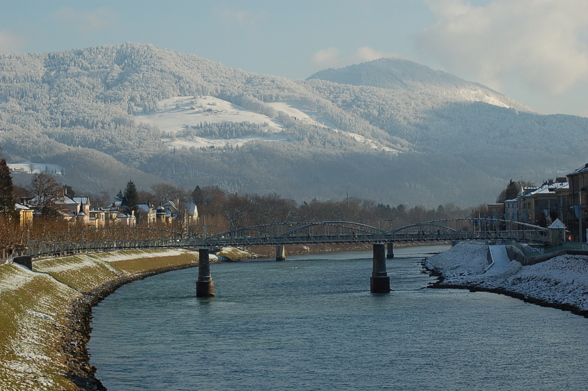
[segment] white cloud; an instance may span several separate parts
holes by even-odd
[[[344,57],[339,49],[332,47],[331,48],[319,50],[312,57],[312,61],[314,65],[323,68],[338,68],[350,65],[374,60],[385,57],[393,57],[394,55],[381,52],[369,47],[359,47],[353,54]]]
[[[474,6],[463,0],[426,0],[436,20],[421,33],[419,42],[422,49],[441,63],[448,71],[475,77],[478,81],[500,90],[507,79],[514,78],[521,79],[527,85],[539,91],[544,91],[554,95],[564,94],[579,83],[588,81],[588,0],[495,0],[484,6]]]
[[[389,55],[384,54],[386,53],[381,52],[369,47],[361,47],[356,51],[355,56],[357,58],[358,62],[363,62],[370,61],[378,59],[385,57],[392,57]]]
[[[262,21],[267,17],[267,12],[264,10],[260,10],[255,12],[235,9],[225,6],[216,10],[221,16],[225,25],[232,26],[236,25],[244,27],[249,26],[254,26],[258,24]]]
[[[94,10],[75,10],[69,7],[65,7],[59,9],[50,16],[51,20],[57,23],[73,26],[76,30],[82,33],[92,33],[94,32],[108,30],[118,26],[119,14],[115,11],[109,8],[101,8]]]
[[[339,66],[340,61],[340,50],[336,48],[332,47],[331,48],[325,49],[320,50],[312,56],[312,62],[316,65],[320,67],[326,68],[331,67],[335,67]]]
[[[9,31],[3,29],[0,33],[0,54],[4,54],[17,52],[23,47],[25,43],[24,39],[16,36]]]

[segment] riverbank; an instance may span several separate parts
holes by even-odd
[[[198,252],[183,250],[139,250],[91,254],[34,261],[32,271],[16,264],[0,265],[0,389],[9,391],[26,389],[45,390],[104,390],[102,384],[94,376],[95,368],[90,367],[86,344],[89,340],[92,307],[123,284],[151,275],[181,268],[198,266]],[[530,302],[569,310],[588,317],[588,256],[564,256],[531,266],[521,266],[519,262],[507,260],[488,269],[487,245],[469,243],[456,245],[451,249],[428,259],[423,263],[429,271],[440,275],[436,287],[491,291],[510,295]],[[227,248],[219,256],[237,260],[251,258],[255,255]],[[306,253],[307,249],[301,248],[289,253]],[[217,261],[217,257],[211,256],[211,262]]]
[[[38,260],[33,263],[33,270],[14,264],[0,265],[0,389],[7,391],[28,389],[41,390],[104,390],[99,380],[94,377],[95,368],[90,368],[86,345],[91,331],[90,322],[92,307],[123,284],[155,274],[171,270],[198,266],[198,252],[182,250],[134,250],[109,253],[86,254],[67,257]]]
[[[198,252],[183,250],[134,250],[109,253],[95,253],[37,260],[33,264],[33,270],[14,264],[0,264],[0,390],[19,390],[25,389],[46,390],[104,390],[100,382],[94,375],[95,369],[89,366],[89,357],[86,347],[91,331],[90,327],[92,308],[104,298],[124,284],[155,274],[198,265]],[[211,262],[222,260],[239,260],[271,257],[275,254],[273,248],[265,252],[247,252],[232,248],[224,248],[215,255],[211,255]],[[289,255],[310,253],[311,249],[304,246],[289,248]],[[365,250],[372,246],[340,246],[337,251]],[[315,248],[311,252],[332,252],[333,248]]]
[[[488,245],[479,243],[460,243],[447,251],[427,259],[424,263],[424,267],[432,273],[438,276],[439,280],[432,286],[439,288],[453,288],[468,289],[474,291],[485,291],[504,294],[536,304],[566,310],[588,318],[588,256],[576,255],[562,255],[534,265],[523,266],[518,262],[505,257],[496,259],[494,264],[490,265],[488,259]]]

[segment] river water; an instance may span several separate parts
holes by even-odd
[[[447,249],[447,246],[395,249],[396,258],[386,263],[393,291],[389,294],[370,294],[368,285],[372,267],[371,252],[352,252],[321,255],[291,256],[284,262],[266,261],[216,264],[210,265],[217,296],[209,299],[195,299],[196,268],[165,273],[123,286],[94,308],[90,344],[91,364],[98,367],[97,376],[109,390],[492,390],[584,390],[588,388],[588,319],[555,309],[545,308],[497,294],[426,288],[433,279],[423,272],[420,262],[425,256]]]

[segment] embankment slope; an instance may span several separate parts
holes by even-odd
[[[588,317],[588,256],[580,255],[562,255],[534,265],[524,266],[516,260],[505,260],[489,267],[488,256],[488,245],[477,243],[460,243],[447,251],[429,258],[424,264],[427,269],[439,275],[440,279],[436,286],[445,287],[466,288],[472,290],[482,290],[506,294],[515,297],[537,304],[564,309]]]
[[[90,368],[86,346],[90,331],[89,323],[92,306],[108,294],[123,284],[150,275],[170,270],[198,265],[198,252],[184,250],[136,250],[108,253],[88,254],[34,261],[32,271],[19,265],[7,264],[0,266],[0,387],[3,391],[40,390],[100,390],[104,388],[94,376],[94,369]]]

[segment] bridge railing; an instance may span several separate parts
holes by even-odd
[[[251,247],[277,245],[302,245],[325,244],[353,244],[387,242],[419,242],[442,241],[489,240],[510,240],[536,242],[541,242],[545,240],[545,235],[542,231],[520,230],[512,230],[508,231],[480,231],[476,232],[468,231],[424,232],[391,232],[369,233],[362,232],[358,233],[316,234],[294,234],[270,236],[250,236],[246,235],[234,236],[219,236],[208,239],[203,242],[209,246],[247,246]]]
[[[160,239],[156,240],[152,239],[120,239],[122,240],[108,241],[61,242],[48,242],[40,243],[36,246],[33,246],[28,249],[28,255],[35,257],[76,253],[85,252],[103,252],[124,249],[138,249],[161,248],[190,248],[196,246],[194,240],[188,239]]]
[[[523,224],[515,225],[516,229],[490,230],[477,229],[467,230],[454,228],[469,223],[475,228],[475,221],[471,219],[450,220],[454,227],[442,225],[448,222],[442,220],[415,224],[390,231],[386,231],[360,223],[330,221],[326,222],[297,224],[293,223],[275,224],[241,228],[205,238],[189,236],[184,233],[152,228],[130,227],[111,227],[73,231],[30,242],[26,251],[27,255],[34,257],[92,251],[113,251],[119,249],[175,248],[192,248],[238,246],[250,247],[279,245],[314,245],[404,242],[456,241],[475,240],[514,240],[520,242],[545,242],[547,236],[544,228]]]

